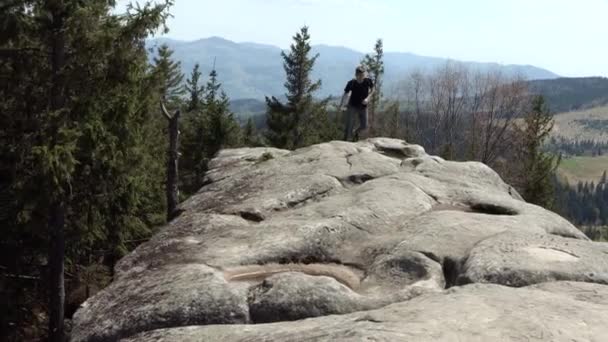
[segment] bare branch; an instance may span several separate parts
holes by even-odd
[[[161,100],[160,102],[160,106],[162,114],[170,121],[172,118],[172,117],[167,110],[164,103],[164,100]]]
[[[26,280],[40,280],[40,278],[38,277],[25,275],[15,274],[1,274],[1,276],[8,278]]]

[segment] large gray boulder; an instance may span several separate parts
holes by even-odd
[[[132,342],[182,341],[187,342],[210,341],[237,341],[241,342],[258,341],[288,341],[292,342],[317,341],[333,342],[338,341],[413,341],[420,342],[443,341],[449,342],[540,341],[562,342],[583,341],[601,342],[608,340],[608,326],[606,322],[608,306],[608,286],[594,284],[559,282],[530,288],[513,288],[496,285],[473,284],[462,287],[454,287],[442,293],[422,295],[411,300],[386,306],[381,309],[344,315],[323,317],[298,321],[255,325],[211,325],[157,330],[143,333],[126,340]]]
[[[73,341],[114,341],[125,337],[132,341],[284,341],[343,340],[432,341],[608,340],[605,319],[608,315],[608,246],[588,240],[580,231],[558,215],[523,201],[520,195],[487,166],[473,162],[451,162],[426,154],[423,148],[400,140],[377,138],[356,143],[332,142],[292,151],[264,148],[225,149],[212,161],[205,187],[180,206],[181,214],[117,264],[114,283],[84,303],[74,317]]]

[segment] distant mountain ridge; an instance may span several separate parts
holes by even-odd
[[[576,110],[581,110],[608,105],[608,78],[602,77],[583,77],[581,78],[561,78],[546,80],[534,80],[529,82],[530,90],[534,93],[541,94],[547,99],[551,111],[555,113],[566,112]]]
[[[187,76],[196,62],[200,63],[203,73],[207,73],[212,69],[214,58],[220,80],[231,99],[242,99],[251,98],[263,100],[264,96],[282,96],[285,91],[283,86],[285,79],[281,55],[281,48],[270,45],[246,42],[238,43],[219,37],[211,37],[192,41],[182,41],[164,38],[159,38],[147,41],[147,47],[152,48],[165,44],[175,51],[174,57],[181,62],[183,71]],[[353,71],[365,54],[348,48],[324,45],[315,45],[312,52],[321,54],[314,68],[313,76],[323,81],[319,96],[339,95],[347,81],[353,77]],[[389,91],[412,70],[431,70],[446,63],[448,59],[435,57],[428,57],[402,52],[386,52],[384,57],[386,70],[384,82],[385,89]],[[508,75],[517,74],[529,79],[552,79],[560,76],[548,70],[528,65],[502,65],[495,63],[462,62],[474,69],[498,69]]]

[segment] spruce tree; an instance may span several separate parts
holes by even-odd
[[[0,140],[2,151],[0,170],[4,177],[0,189],[11,194],[13,202],[3,216],[8,225],[2,232],[4,241],[8,242],[18,271],[32,271],[39,267],[30,260],[39,260],[46,250],[49,272],[48,281],[39,284],[47,287],[49,298],[49,315],[48,341],[62,341],[66,291],[64,275],[66,265],[72,273],[73,264],[90,262],[92,250],[120,251],[125,240],[136,234],[144,234],[148,227],[141,212],[152,212],[158,205],[158,166],[153,154],[156,134],[150,124],[151,89],[157,86],[148,71],[148,62],[144,44],[145,38],[164,23],[170,2],[133,8],[124,17],[112,13],[113,2],[97,0],[92,1],[56,0],[47,2],[15,1],[2,5],[0,24],[9,28],[0,39],[0,49],[3,55],[0,70],[5,81],[0,87],[1,105]]]
[[[382,79],[385,70],[383,58],[384,56],[382,39],[378,39],[374,47],[374,55],[367,54],[363,59],[362,64],[365,65],[368,72],[375,86],[375,91],[372,96],[369,106],[369,113],[370,130],[375,131],[375,126],[379,120],[378,116],[380,108],[380,102],[382,98]],[[370,132],[372,135],[374,132]]]
[[[192,71],[190,78],[186,80],[186,89],[189,96],[187,104],[187,111],[191,112],[200,110],[202,106],[202,96],[204,92],[204,86],[200,83],[202,74],[199,69],[200,69],[199,63],[196,63]]]
[[[181,180],[184,190],[186,194],[191,194],[197,191],[203,183],[203,179],[206,168],[205,161],[205,148],[203,139],[206,132],[206,118],[204,108],[204,103],[205,89],[201,79],[202,74],[199,64],[196,63],[191,73],[190,77],[186,82],[186,88],[188,92],[187,105],[187,109],[185,116],[183,143],[180,146],[183,156],[180,160]]]
[[[327,115],[323,108],[326,102],[321,104],[315,103],[314,94],[321,86],[321,80],[315,81],[311,80],[311,72],[319,55],[309,56],[311,49],[308,27],[304,26],[293,38],[289,53],[282,52],[283,64],[286,75],[285,85],[287,102],[283,103],[275,97],[266,97],[267,109],[267,120],[268,130],[266,136],[271,145],[280,148],[295,149],[303,146],[310,141],[307,136],[314,135],[315,126],[319,123],[312,120],[326,119]]]
[[[560,162],[560,156],[544,152],[543,145],[552,130],[554,121],[548,109],[542,96],[538,96],[533,99],[531,110],[524,119],[524,128],[520,130],[520,136],[518,150],[518,157],[522,164],[522,169],[520,174],[521,180],[520,186],[522,195],[526,201],[549,208],[553,206],[554,190],[551,180]],[[588,188],[588,184],[584,184],[583,191]]]
[[[200,96],[200,108],[194,108],[187,113],[184,141],[182,150],[183,154],[183,161],[182,165],[183,173],[182,180],[186,193],[191,194],[199,190],[203,183],[209,160],[213,158],[221,148],[238,146],[240,142],[240,128],[229,108],[229,99],[223,90],[218,78],[217,70],[213,69],[209,75],[209,79],[205,87],[195,85],[200,78],[196,77],[197,82],[190,82],[189,89],[199,89],[196,96]],[[192,91],[189,103],[197,101]],[[195,67],[191,80],[195,79],[194,75],[199,69]]]
[[[256,130],[254,122],[252,117],[249,117],[243,130],[243,145],[253,147],[258,145],[257,133]]]
[[[185,88],[182,84],[184,76],[181,70],[181,63],[173,60],[172,57],[173,51],[164,43],[158,50],[158,56],[154,58],[154,72],[157,76],[160,87],[158,97],[161,104],[161,113],[167,121],[168,125],[168,142],[166,176],[166,192],[167,212],[166,217],[168,221],[175,217],[178,203],[179,203],[179,172],[178,168],[179,152],[179,121],[181,114],[179,109],[181,102],[181,95],[185,93]],[[165,106],[166,100],[173,107],[177,108],[172,115]]]
[[[206,133],[204,136],[204,141],[206,152],[206,157],[208,160],[214,157],[219,150],[225,147],[236,146],[239,144],[240,134],[240,128],[229,108],[230,101],[227,95],[221,88],[221,83],[219,83],[217,71],[214,68],[209,75],[209,80],[206,87],[204,102],[204,108],[207,121]]]
[[[156,57],[154,57],[154,67],[156,71],[160,86],[159,92],[163,98],[169,101],[177,101],[184,94],[186,89],[182,84],[184,76],[181,70],[181,62],[174,60],[172,56],[174,52],[170,49],[168,45],[164,44],[158,48]]]

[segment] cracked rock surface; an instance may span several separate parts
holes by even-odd
[[[265,148],[225,149],[212,161],[204,188],[180,206],[182,213],[148,241],[117,263],[114,283],[84,303],[74,317],[72,341],[354,341],[608,341],[608,244],[589,241],[579,230],[554,213],[524,202],[516,191],[487,166],[474,162],[451,162],[425,153],[422,147],[394,139],[376,138],[356,143],[330,142],[294,151]]]

